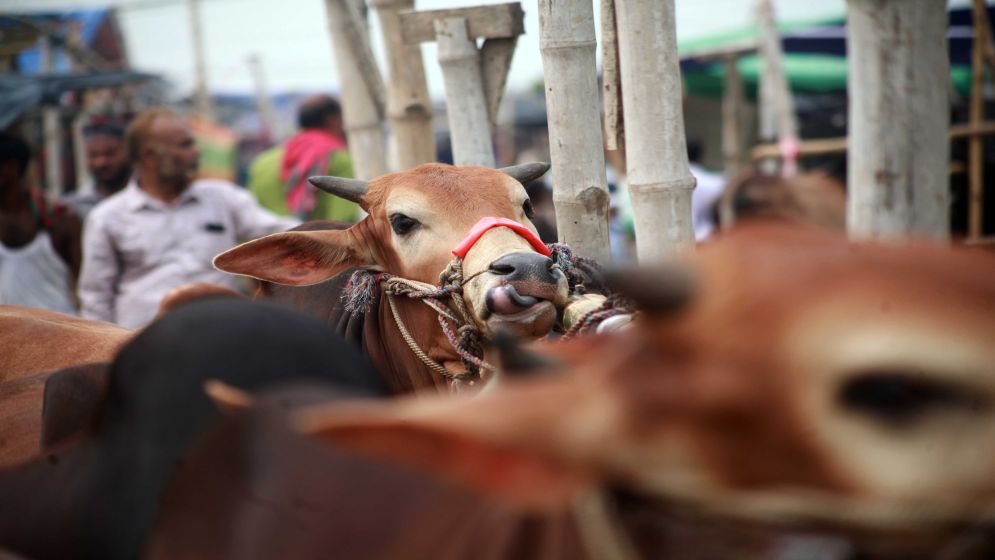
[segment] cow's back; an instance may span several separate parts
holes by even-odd
[[[16,378],[24,375],[87,363],[110,362],[121,346],[133,337],[133,331],[110,323],[95,321],[41,309],[15,306],[0,306],[0,382]]]

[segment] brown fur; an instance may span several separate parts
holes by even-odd
[[[746,225],[699,252],[691,263],[699,281],[693,301],[680,311],[644,317],[632,332],[581,341],[555,348],[570,373],[512,383],[472,400],[422,400],[303,415],[301,426],[341,444],[355,445],[367,453],[404,462],[408,452],[391,427],[401,421],[409,441],[421,426],[430,442],[445,432],[562,461],[568,470],[596,473],[604,486],[623,487],[645,497],[743,516],[806,522],[813,520],[890,530],[894,527],[945,528],[990,514],[995,503],[995,478],[992,473],[990,452],[995,379],[995,259],[982,253],[916,243],[899,246],[848,243],[843,237],[812,229],[757,224]],[[915,378],[963,388],[984,403],[972,411],[933,412],[897,429],[869,412],[844,408],[837,392],[846,382],[893,366]],[[935,340],[908,338],[906,329],[918,325]],[[453,470],[451,463],[433,467],[442,474]],[[962,343],[973,349],[975,358],[965,358]],[[927,455],[933,446],[944,449],[940,457]],[[951,438],[967,438],[961,446]]]

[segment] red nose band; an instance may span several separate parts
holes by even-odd
[[[452,254],[462,259],[485,232],[494,227],[506,227],[511,229],[526,240],[537,252],[546,256],[550,256],[551,252],[532,230],[520,223],[506,218],[490,217],[485,217],[475,224],[464,239],[452,250]]]

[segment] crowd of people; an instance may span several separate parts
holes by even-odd
[[[39,307],[136,328],[148,324],[156,315],[160,301],[170,290],[195,281],[240,288],[237,278],[213,269],[212,257],[242,241],[285,230],[309,219],[356,220],[358,206],[315,191],[306,184],[308,176],[326,174],[351,177],[352,171],[343,133],[339,104],[329,96],[317,96],[302,103],[299,112],[300,132],[286,143],[263,153],[251,167],[248,189],[224,180],[199,177],[199,150],[187,120],[169,108],[152,108],[137,115],[126,127],[113,122],[97,122],[84,129],[86,161],[93,184],[53,201],[32,184],[28,170],[33,155],[27,141],[12,133],[0,132],[0,304]]]
[[[308,220],[356,221],[361,212],[356,204],[315,190],[307,182],[307,177],[324,174],[349,177],[353,175],[338,101],[322,94],[304,100],[298,108],[298,132],[290,139],[259,154],[249,167],[245,188],[225,180],[204,178],[198,174],[199,151],[189,124],[183,117],[168,108],[152,108],[136,116],[128,125],[111,121],[97,121],[84,128],[86,162],[92,183],[58,200],[49,200],[30,184],[28,169],[32,156],[28,143],[14,134],[0,132],[0,303],[39,307],[136,328],[146,325],[156,316],[161,299],[172,289],[197,281],[244,289],[237,278],[213,269],[212,257],[242,241],[288,229]],[[725,182],[700,166],[700,148],[693,142],[688,145],[693,173],[699,181],[692,200],[695,235],[701,241],[715,228],[714,207]],[[625,189],[612,183],[612,252],[620,262],[631,256],[631,226],[627,230]],[[550,185],[537,183],[528,187],[537,211],[536,224],[547,243],[556,240]]]

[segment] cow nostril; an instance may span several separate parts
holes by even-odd
[[[505,276],[512,274],[516,271],[516,267],[510,264],[498,261],[492,262],[489,266],[489,271],[496,274],[500,275]]]

